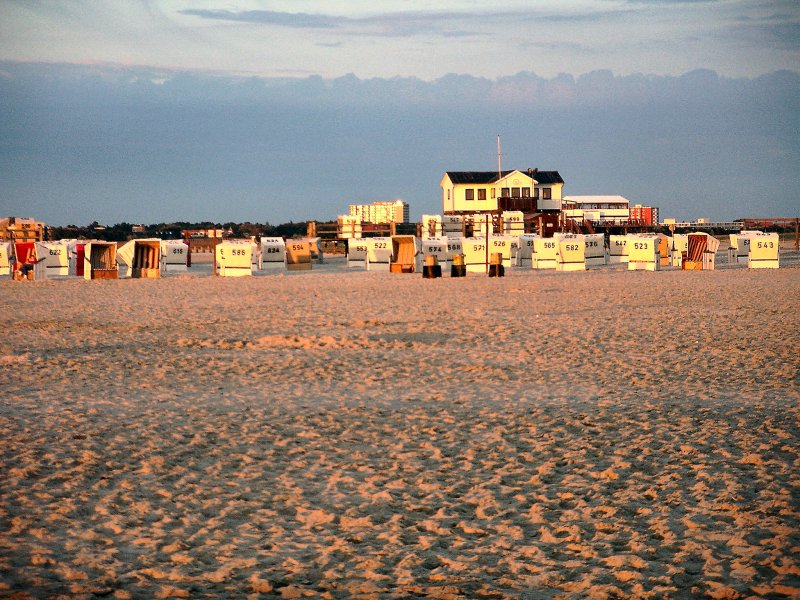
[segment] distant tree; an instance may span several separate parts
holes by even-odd
[[[287,238],[298,236],[304,236],[307,232],[308,222],[300,222],[296,223],[290,220],[290,222],[279,225],[275,228],[277,235]]]
[[[48,240],[77,239],[93,237],[92,231],[87,227],[80,227],[73,225],[69,225],[65,227],[54,226],[52,227],[48,227]]]
[[[104,231],[101,234],[103,239],[107,241],[116,241],[118,242],[133,239],[133,225],[126,223],[119,223],[112,226],[106,227]]]
[[[249,222],[240,223],[228,222],[222,224],[205,221],[196,223],[186,222],[158,223],[143,226],[143,231],[133,232],[134,225],[126,222],[105,226],[96,221],[84,226],[69,225],[65,227],[57,226],[47,226],[48,239],[98,239],[108,241],[124,242],[134,238],[153,237],[164,239],[181,239],[183,230],[204,230],[214,229],[232,232],[232,236],[241,238],[258,237],[279,237],[290,238],[307,234],[308,221],[283,223],[276,226],[266,222],[262,224]]]
[[[252,236],[258,237],[262,235],[263,229],[259,224],[255,224],[250,222],[246,222],[239,225],[237,232],[237,237],[245,238],[254,237]]]

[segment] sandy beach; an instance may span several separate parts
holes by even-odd
[[[636,272],[616,269],[563,273],[513,269],[503,278],[440,279],[346,270],[338,256],[310,271],[237,278],[173,275],[159,280],[0,282],[0,391],[0,598],[686,598],[800,598],[800,269]]]

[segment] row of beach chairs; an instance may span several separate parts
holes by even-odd
[[[348,269],[410,273],[422,271],[423,265],[439,265],[446,270],[456,263],[468,272],[477,273],[488,272],[490,264],[537,269],[577,271],[600,266],[626,264],[629,270],[659,270],[669,266],[690,270],[714,270],[720,241],[704,232],[671,236],[634,234],[610,236],[607,244],[603,234],[558,234],[547,239],[531,234],[478,237],[451,237],[441,236],[417,238],[409,235],[355,239],[347,241],[346,262]],[[66,240],[55,242],[0,242],[0,275],[41,279],[56,277],[77,276],[87,279],[113,279],[119,277],[160,277],[163,273],[187,271],[189,246],[181,240],[142,239],[120,244],[100,241]],[[285,240],[278,236],[259,240],[223,240],[214,247],[214,270],[221,276],[246,276],[258,271],[311,269],[314,262],[324,262],[319,238]],[[749,231],[732,234],[728,263],[746,264],[750,268],[779,268],[779,234]]]
[[[502,266],[507,267],[513,266],[564,271],[576,271],[606,265],[626,265],[629,270],[659,270],[666,267],[675,267],[687,270],[714,270],[720,242],[704,232],[673,236],[637,234],[610,236],[606,246],[604,234],[558,234],[547,239],[531,234],[512,236],[505,235],[485,237],[425,237],[416,239],[417,271],[427,257],[435,257],[436,263],[449,268],[457,256],[466,266],[467,272],[486,272],[492,256],[499,253]],[[349,241],[347,255],[347,267],[370,270],[388,270],[393,255],[391,238],[367,238]],[[778,234],[760,234],[754,240],[748,266],[754,268],[778,266]]]

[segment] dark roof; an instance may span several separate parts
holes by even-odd
[[[487,184],[492,183],[498,180],[498,171],[479,171],[457,172],[448,171],[447,174],[452,182],[455,184]],[[502,176],[506,176],[513,171],[502,171]]]
[[[499,179],[497,171],[448,171],[447,174],[453,184],[488,184],[496,182]],[[530,175],[538,184],[563,184],[564,182],[558,171],[523,171],[521,173]],[[508,170],[501,173],[503,178],[514,171]]]
[[[533,174],[533,178],[540,184],[564,184],[564,181],[558,172],[559,171],[539,171]]]

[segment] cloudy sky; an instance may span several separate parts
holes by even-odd
[[[796,0],[629,0],[453,0],[433,2],[426,0],[355,0],[332,2],[313,0],[119,0],[113,1],[55,0],[50,2],[3,0],[0,24],[0,46],[5,60],[139,65],[253,75],[333,78],[353,72],[359,78],[408,76],[431,80],[453,72],[491,78],[529,70],[547,78],[563,72],[575,75],[606,68],[618,75],[637,73],[677,75],[698,68],[712,69],[725,76],[753,76],[784,68],[797,68],[800,33],[800,9]]]
[[[402,198],[410,202],[412,217],[441,210],[439,181],[444,170],[491,170],[496,167],[495,135],[502,135],[504,168],[556,169],[564,176],[566,194],[623,194],[635,203],[659,205],[663,216],[729,218],[760,215],[789,216],[798,212],[800,186],[790,172],[799,163],[798,66],[800,62],[800,2],[751,0],[523,0],[425,2],[408,0],[322,2],[307,0],[260,1],[180,0],[57,1],[3,0],[0,11],[0,213],[35,216],[55,224],[101,222],[154,222],[177,219],[279,221],[333,218],[352,202]]]

